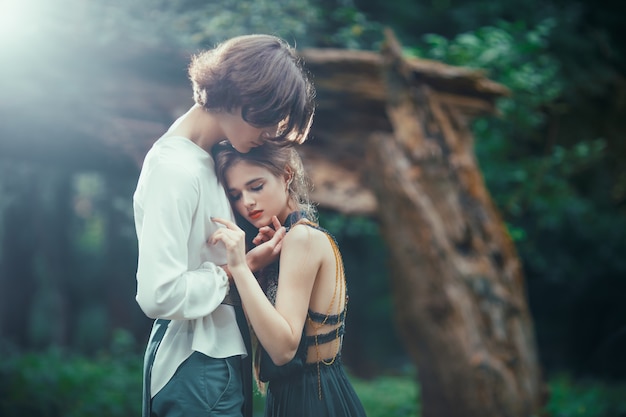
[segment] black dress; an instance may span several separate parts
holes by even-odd
[[[260,362],[259,379],[267,384],[265,417],[365,417],[365,411],[344,370],[340,355],[345,325],[347,301],[343,310],[337,314],[323,314],[309,310],[307,320],[314,327],[332,329],[324,333],[307,336],[304,329],[299,347],[294,358],[289,362],[281,366],[275,365],[265,350],[260,349]],[[275,302],[276,290],[278,283],[278,268],[275,266],[262,274],[261,284],[270,301]],[[338,343],[338,352],[334,358],[317,358],[313,363],[307,363],[307,354],[310,347],[318,347],[328,343]],[[339,294],[345,296],[345,281],[341,259],[338,255],[337,257],[338,278],[344,289]],[[314,223],[304,221],[308,225],[324,232],[329,238],[337,256],[338,251],[334,238]],[[288,228],[302,218],[299,213],[292,213],[284,224]]]

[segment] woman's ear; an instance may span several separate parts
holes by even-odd
[[[293,180],[294,174],[293,170],[289,167],[286,167],[285,170],[285,175],[284,173],[286,184],[287,184],[287,188],[289,188]]]

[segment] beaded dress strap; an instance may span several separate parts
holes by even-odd
[[[336,270],[335,273],[335,286],[333,295],[327,313],[322,313],[314,312],[309,310],[307,316],[307,320],[314,331],[320,330],[324,325],[337,325],[334,329],[326,333],[320,334],[315,334],[306,336],[306,343],[310,346],[315,348],[318,383],[318,398],[322,401],[322,390],[320,368],[321,365],[328,366],[332,365],[340,356],[342,339],[345,329],[345,320],[347,309],[348,301],[343,261],[335,238],[329,232],[299,213],[296,212],[289,216],[286,222],[288,231],[293,225],[300,224],[304,224],[319,230],[325,234],[331,244],[335,259]],[[324,359],[321,355],[319,345],[334,341],[336,344],[336,353],[332,358]],[[340,305],[340,300],[344,300],[345,304],[343,310],[334,315],[332,311],[334,305]]]

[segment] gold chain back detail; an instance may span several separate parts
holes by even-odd
[[[341,302],[336,303],[338,290],[340,299],[344,298],[345,302],[344,307],[345,313],[347,313],[346,283],[344,267],[342,257],[338,247],[332,236],[325,232],[333,250],[336,268],[335,281],[335,285],[332,298],[324,318],[320,324],[312,320],[309,314],[307,314],[307,320],[311,327],[317,332],[314,336],[316,351],[316,361],[318,381],[318,397],[322,401],[321,379],[320,364],[328,366],[332,365],[335,361],[340,351],[340,340],[339,333],[342,323],[337,323],[335,342],[336,347],[334,356],[328,360],[323,359],[320,353],[317,330],[323,327],[333,312],[333,306],[337,303],[336,311],[336,315],[340,316],[341,312]],[[303,218],[302,222],[317,226],[316,224]]]

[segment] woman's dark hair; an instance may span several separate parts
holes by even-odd
[[[240,108],[243,120],[256,127],[279,126],[279,134],[274,140],[280,142],[302,143],[307,137],[313,119],[315,90],[303,66],[302,61],[293,48],[280,38],[268,35],[256,34],[236,37],[228,40],[211,49],[193,56],[188,71],[192,82],[195,102],[209,111],[222,111],[231,112]]]

